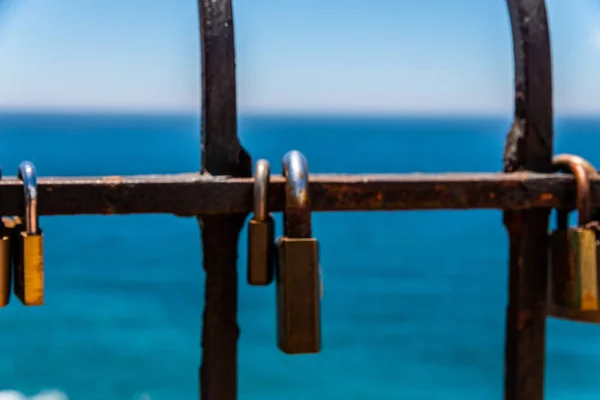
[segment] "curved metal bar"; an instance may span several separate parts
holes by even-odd
[[[268,161],[264,159],[261,159],[256,162],[253,195],[253,210],[254,215],[253,218],[258,221],[265,221],[268,214],[268,190],[270,179],[270,165]]]
[[[37,190],[37,179],[36,170],[34,164],[28,161],[24,161],[19,165],[18,174],[18,179],[23,181],[25,208],[25,226],[28,234],[37,234],[39,230],[37,206],[38,191]]]
[[[506,319],[504,399],[509,400],[543,400],[544,393],[545,341],[547,306],[548,250],[548,224],[549,210],[539,209],[519,212],[510,211],[504,212],[504,222],[509,235],[509,295]],[[504,154],[504,172],[513,172],[525,170],[535,172],[549,172],[552,168],[553,142],[553,116],[551,51],[545,0],[507,0],[511,23],[514,56],[515,112],[513,124],[507,138]]]
[[[309,188],[309,179],[308,164],[306,159],[303,154],[293,149],[284,155],[282,163],[283,175],[286,179],[285,190],[284,223],[284,235],[288,237],[299,238],[307,238],[311,237],[311,218]]]

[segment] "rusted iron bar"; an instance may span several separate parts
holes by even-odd
[[[509,235],[509,296],[506,320],[505,367],[505,400],[542,400],[544,396],[544,385],[548,244],[548,209],[536,209],[524,211],[505,211],[504,222]],[[515,71],[515,113],[514,122],[507,138],[504,156],[504,171],[509,172],[525,170],[536,172],[550,172],[553,152],[552,75],[550,42],[545,0],[507,0],[512,28]]]
[[[575,185],[573,176],[566,174],[508,173],[447,173],[443,174],[411,174],[351,175],[315,174],[310,177],[312,211],[405,210],[453,209],[490,209],[523,210],[534,208],[560,208],[573,209],[575,205]],[[40,215],[168,213],[185,216],[197,215],[246,214],[252,209],[253,178],[241,178],[202,176],[195,174],[93,178],[41,178],[38,182]],[[0,215],[22,215],[22,183],[13,178],[0,181]],[[282,211],[285,197],[284,180],[282,176],[272,176],[269,190],[269,210]],[[600,178],[596,177],[592,179],[593,205],[600,208]]]
[[[202,344],[202,360],[199,374],[200,386],[200,399],[205,400],[235,400],[237,396],[237,342],[239,334],[237,323],[237,254],[238,237],[246,216],[246,212],[224,215],[207,215],[197,208],[202,233],[203,255],[203,265],[206,275],[205,305],[203,319]],[[251,176],[251,160],[237,138],[235,61],[234,36],[231,0],[198,0],[201,37],[202,80],[202,174],[242,177]]]

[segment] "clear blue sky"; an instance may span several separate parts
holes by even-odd
[[[395,112],[402,113],[425,112],[504,113],[512,111],[512,51],[508,16],[504,0],[234,0],[238,73],[238,99],[240,112]],[[199,45],[196,0],[0,0],[0,108],[79,110],[197,112],[199,101]],[[554,56],[555,104],[557,113],[600,113],[600,0],[548,0]]]

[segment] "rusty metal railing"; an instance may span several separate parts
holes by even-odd
[[[546,287],[548,256],[548,217],[551,208],[571,208],[575,207],[573,178],[567,175],[550,174],[553,151],[553,124],[550,40],[544,0],[507,0],[513,35],[515,70],[515,114],[504,152],[504,173],[484,174],[328,175],[310,176],[312,210],[317,211],[497,208],[504,210],[504,222],[510,238],[509,298],[506,316],[505,374],[505,400],[539,400],[543,399],[546,315]],[[234,37],[231,0],[199,1],[202,63],[202,159],[201,174],[90,178],[39,178],[39,213],[43,215],[168,213],[184,216],[198,216],[202,232],[203,264],[206,274],[205,307],[203,318],[202,357],[200,372],[200,398],[204,400],[235,400],[237,395],[237,344],[239,333],[237,322],[237,261],[238,236],[252,205],[251,157],[241,146],[237,136]],[[7,179],[0,181],[0,215],[22,214],[21,181]],[[275,211],[282,211],[284,198],[283,177],[273,177],[269,189],[269,209]],[[600,207],[600,179],[592,178],[592,193],[596,206]]]

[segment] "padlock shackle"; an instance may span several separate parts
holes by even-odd
[[[304,155],[295,149],[285,154],[283,158],[282,165],[283,175],[286,179],[285,188],[284,227],[284,235],[291,238],[310,238],[312,234],[311,229],[311,218],[309,188],[309,177],[308,164]]]
[[[37,234],[38,232],[37,191],[37,178],[34,164],[29,161],[24,161],[19,165],[18,174],[18,179],[23,180],[25,208],[25,226],[27,234]]]
[[[577,155],[565,153],[553,156],[553,165],[563,172],[567,173],[571,173],[569,165],[570,162],[574,162],[584,167],[589,177],[596,176],[598,172],[594,165],[587,160]],[[555,168],[555,172],[557,171]]]
[[[587,160],[577,155],[571,154],[560,154],[553,157],[559,164],[565,163],[568,158],[575,160],[585,167],[587,172],[590,177],[597,176],[598,172],[595,166]],[[600,209],[593,209],[591,219],[594,220],[600,220]],[[562,171],[565,172],[570,172],[568,171]]]
[[[591,193],[590,190],[590,172],[596,173],[592,165],[580,157],[566,154],[561,154],[553,158],[553,167],[555,171],[564,171],[574,175],[576,182],[576,198],[578,214],[578,225],[582,226],[592,221]]]
[[[267,219],[268,211],[268,189],[270,178],[270,163],[265,159],[260,159],[256,162],[255,169],[254,194],[253,193],[254,214],[253,218],[258,221],[264,221]]]

